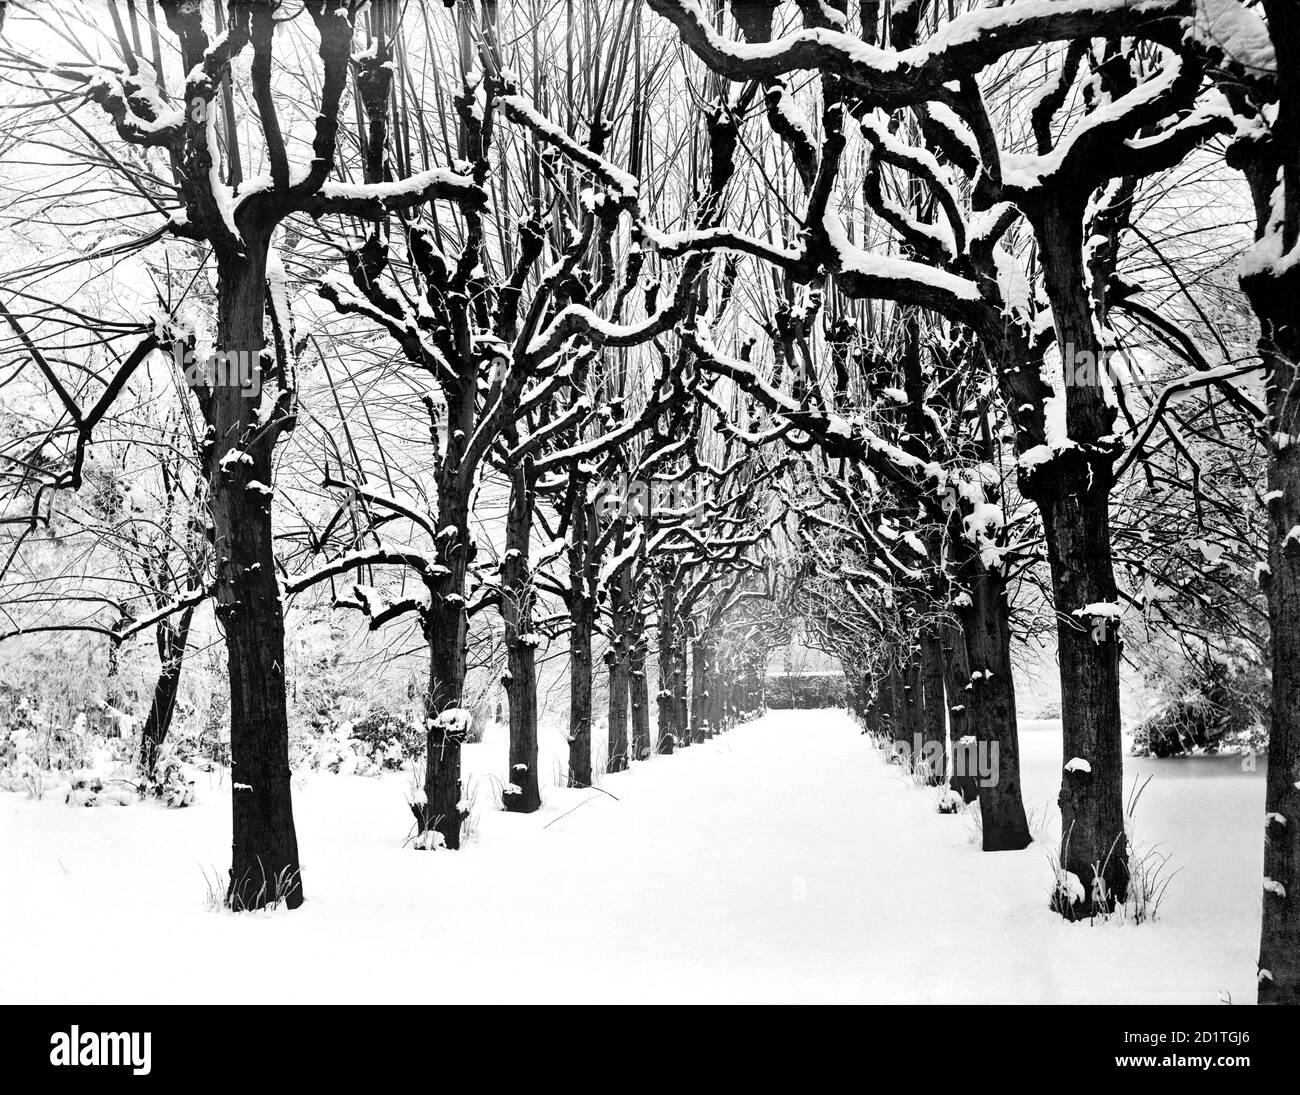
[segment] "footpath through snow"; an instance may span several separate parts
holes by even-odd
[[[1155,925],[1067,925],[1048,912],[1048,846],[986,856],[971,841],[969,820],[936,813],[932,793],[908,785],[841,712],[776,712],[707,743],[607,778],[602,792],[549,789],[544,810],[527,818],[487,810],[473,842],[461,853],[418,853],[400,845],[409,820],[405,774],[375,779],[312,774],[294,792],[308,901],[301,910],[249,916],[207,910],[202,869],[223,875],[229,847],[228,787],[200,783],[196,806],[171,812],[150,804],[81,809],[13,794],[0,794],[0,937],[5,941],[0,1002],[300,1001],[304,1002],[597,1001],[1180,1001],[1253,1000],[1262,834],[1262,780],[1173,777],[1149,789],[1138,812],[1138,838],[1171,841],[1178,875]],[[1025,782],[1031,810],[1053,800],[1060,758],[1059,730],[1025,732]]]

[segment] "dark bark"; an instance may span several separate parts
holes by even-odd
[[[629,706],[629,664],[625,653],[612,648],[606,655],[609,681],[608,747],[607,772],[626,771],[629,761],[628,720]]]
[[[949,784],[968,804],[978,798],[978,782],[968,770],[966,762],[958,758],[963,748],[962,739],[968,737],[974,738],[973,686],[968,655],[968,643],[960,623],[946,621],[941,631],[944,681],[947,705],[948,734],[950,753]]]
[[[464,592],[471,541],[468,529],[468,500],[454,473],[454,449],[446,455],[439,485],[439,530],[454,530],[437,539],[436,558],[444,572],[430,587],[430,605],[425,618],[425,637],[430,651],[429,682],[425,698],[427,726],[424,803],[417,813],[422,832],[436,831],[449,851],[459,849],[465,814],[461,773],[461,751],[467,722],[453,713],[462,712],[468,629]]]
[[[901,693],[902,685],[901,673],[897,665],[891,662],[880,678],[877,705],[882,734],[896,744],[901,740],[904,732],[903,726]]]
[[[691,743],[689,719],[687,628],[679,616],[679,624],[673,649],[674,672],[673,676],[674,696],[674,725],[679,728],[677,741],[679,745],[685,746]]]
[[[1123,826],[1122,747],[1119,700],[1120,641],[1116,619],[1088,611],[1088,606],[1117,604],[1109,520],[1109,500],[1116,449],[1111,438],[1115,414],[1102,392],[1102,348],[1096,335],[1083,264],[1082,204],[1067,203],[1028,210],[1038,240],[1045,281],[1066,376],[1066,427],[1073,446],[1054,453],[1052,459],[1021,478],[1023,492],[1037,503],[1046,535],[1056,614],[1063,717],[1063,777],[1059,800],[1062,822],[1061,867],[1079,878],[1088,897],[1058,909],[1069,918],[1085,917],[1098,905],[1108,908],[1127,895],[1127,840]],[[1105,894],[1095,885],[1099,871]],[[1075,365],[1085,365],[1082,379]]]
[[[538,771],[537,686],[535,652],[537,638],[533,631],[533,604],[535,596],[529,564],[529,553],[533,508],[533,494],[529,465],[510,469],[511,492],[506,527],[505,556],[501,568],[502,603],[507,657],[506,692],[509,704],[510,766],[507,790],[502,803],[509,812],[534,813],[541,805]]]
[[[1091,603],[1114,603],[1117,595],[1110,555],[1108,500],[1104,492],[1083,488],[1049,503],[1044,514],[1057,616],[1058,654],[1062,681],[1063,781],[1058,802],[1062,820],[1061,865],[1080,879],[1091,895],[1095,867],[1099,867],[1111,900],[1122,900],[1127,890],[1127,850],[1123,824],[1122,749],[1119,702],[1119,640],[1111,621],[1081,619],[1072,613]]]
[[[862,725],[864,734],[875,735],[881,733],[881,716],[879,702],[879,690],[873,693],[871,680],[868,674],[846,669],[846,673],[853,682],[854,710]]]
[[[1006,585],[1001,573],[984,565],[974,547],[963,537],[953,537],[953,551],[958,563],[958,578],[969,604],[963,600],[956,609],[962,635],[953,639],[966,647],[960,661],[965,662],[968,680],[961,693],[970,714],[962,723],[973,730],[977,748],[985,749],[987,758],[996,764],[997,782],[977,779],[968,758],[962,788],[977,784],[985,851],[1017,850],[1032,842],[1022,798],[1019,764],[1018,729],[1010,648],[1011,634]]]
[[[725,690],[720,669],[718,648],[716,642],[711,641],[707,646],[705,652],[705,688],[706,696],[704,708],[705,715],[704,728],[706,738],[712,738],[721,732],[724,706]]]
[[[258,908],[279,898],[293,909],[302,903],[303,893],[291,796],[284,666],[284,626],[273,545],[270,494],[274,433],[258,427],[256,401],[242,385],[225,383],[213,387],[206,401],[211,447],[207,455],[217,574],[216,613],[226,637],[231,703],[231,762],[233,833],[228,902],[235,908]],[[222,352],[266,365],[263,356],[267,242],[245,229],[246,256],[219,262],[219,344]],[[235,449],[243,450],[237,459],[223,460]]]
[[[1300,546],[1292,532],[1300,525],[1300,444],[1293,442],[1285,447],[1273,446],[1268,470],[1269,510],[1269,567],[1267,586],[1271,633],[1272,700],[1265,799],[1266,810],[1263,902],[1258,999],[1261,1004],[1300,1004]],[[1295,363],[1300,360],[1300,330],[1293,319],[1300,278],[1275,278],[1276,286],[1253,287],[1252,298],[1266,325],[1261,347],[1269,367],[1270,433],[1300,438],[1300,420],[1295,397],[1297,374]],[[1269,300],[1274,291],[1285,295]]]
[[[682,737],[682,728],[677,721],[677,646],[680,623],[677,617],[675,580],[670,572],[662,575],[658,619],[659,666],[658,715],[658,752],[666,754],[671,753]]]
[[[595,603],[589,563],[591,533],[593,528],[588,507],[580,501],[574,512],[570,532],[570,710],[569,733],[569,777],[571,786],[586,787],[592,784],[591,716],[592,712],[592,640],[595,623]]]
[[[1258,981],[1258,1003],[1300,1005],[1300,546],[1292,531],[1300,526],[1300,407],[1296,397],[1300,378],[1300,327],[1296,320],[1296,302],[1300,297],[1300,272],[1293,262],[1257,269],[1241,281],[1261,325],[1260,354],[1266,370],[1269,449],[1268,473],[1269,569],[1264,578],[1270,616],[1272,695],[1265,802],[1264,882]],[[1264,141],[1244,141],[1232,151],[1247,178],[1259,217],[1255,235],[1262,238],[1269,229],[1272,201],[1281,172],[1281,240],[1275,244],[1280,254],[1290,254],[1300,241],[1300,11],[1284,0],[1265,0],[1264,6],[1278,61],[1279,101],[1277,118]]]
[[[709,651],[708,640],[702,636],[694,639],[691,646],[691,670],[692,680],[690,718],[690,740],[695,743],[703,742],[708,735],[709,701],[709,691],[710,685],[708,665],[709,659]]]
[[[913,646],[908,653],[907,660],[901,671],[901,690],[900,717],[895,732],[895,740],[907,752],[909,766],[915,759],[914,754],[923,729],[923,692],[919,651]]]
[[[152,777],[173,717],[193,613],[193,609],[185,609],[175,623],[164,621],[158,625],[156,640],[160,659],[160,672],[155,684],[149,712],[142,730],[139,761],[141,770],[147,779]]]
[[[647,666],[647,653],[643,631],[638,630],[634,640],[630,656],[629,694],[631,711],[632,739],[632,758],[645,761],[651,753],[650,704],[646,670]],[[638,629],[644,626],[642,622],[638,622]]]
[[[126,701],[123,691],[120,670],[120,648],[117,641],[109,641],[107,656],[105,697],[107,706],[115,710],[120,710],[125,707]],[[120,719],[114,718],[112,733],[115,737],[120,734]],[[122,626],[130,621],[124,616],[119,619],[118,626]],[[160,624],[159,631],[161,635],[164,625]]]
[[[927,622],[922,631],[920,653],[923,706],[922,752],[919,760],[927,766],[927,783],[933,787],[946,783],[946,717],[942,651],[938,622]]]
[[[607,772],[625,771],[629,764],[630,653],[628,646],[629,614],[626,575],[625,571],[614,578],[611,590],[611,626],[610,647],[606,655],[609,683],[607,750]]]

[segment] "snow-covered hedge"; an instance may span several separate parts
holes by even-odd
[[[765,692],[767,706],[774,709],[807,708],[840,708],[845,706],[847,697],[847,684],[843,674],[809,674],[772,675],[767,678]]]

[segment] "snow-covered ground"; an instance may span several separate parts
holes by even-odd
[[[1156,772],[1137,809],[1137,840],[1163,842],[1180,868],[1155,924],[1066,925],[1047,910],[1051,873],[1044,843],[1016,853],[982,854],[970,838],[968,819],[936,813],[931,792],[908,785],[840,712],[777,712],[705,744],[607,778],[602,792],[548,789],[545,809],[529,817],[482,809],[474,841],[460,854],[406,849],[408,774],[368,778],[316,774],[302,778],[294,796],[308,903],[299,911],[236,915],[205,908],[208,877],[221,874],[229,848],[228,792],[215,774],[192,808],[169,811],[151,803],[83,809],[65,806],[58,791],[40,801],[0,793],[0,1002],[266,1001],[871,1001],[1252,1002],[1261,895],[1263,780],[1232,760],[1128,761],[1129,772]],[[1022,733],[1027,801],[1040,811],[1054,800],[1060,762],[1059,726],[1029,722]],[[500,739],[467,749],[470,770],[506,770]],[[479,781],[480,807],[493,797],[487,778]]]

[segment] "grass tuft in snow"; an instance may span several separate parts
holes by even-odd
[[[239,883],[228,888],[222,883],[220,872],[214,867],[211,876],[206,869],[201,868],[206,884],[205,907],[208,911],[215,912],[225,909],[233,912],[276,910],[286,903],[290,895],[300,888],[299,872],[286,866],[269,879],[263,870],[259,881],[247,873]]]

